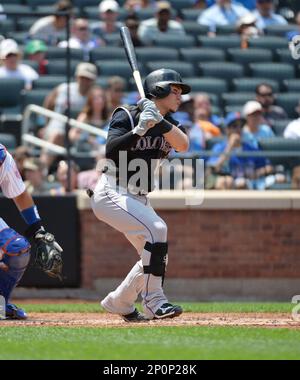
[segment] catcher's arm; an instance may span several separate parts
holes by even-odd
[[[25,233],[26,237],[35,245],[36,264],[48,275],[55,278],[62,279],[62,268],[63,264],[62,259],[62,249],[56,241],[53,235],[45,231],[40,217],[38,211],[30,194],[25,190],[22,194],[14,198],[13,199],[28,227]]]

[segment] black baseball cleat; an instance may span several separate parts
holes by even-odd
[[[150,320],[148,319],[136,309],[131,313],[126,315],[122,315],[122,319],[123,318],[125,322],[131,322],[135,323],[140,322],[146,322]]]
[[[155,315],[154,319],[158,319],[173,318],[178,316],[182,314],[183,310],[182,310],[181,306],[177,305],[173,305],[169,303],[165,303],[155,312]]]

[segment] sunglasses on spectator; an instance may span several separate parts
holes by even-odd
[[[271,3],[274,1],[272,0],[257,0],[258,3]]]
[[[88,27],[79,27],[78,30],[81,31],[87,31],[88,29]]]

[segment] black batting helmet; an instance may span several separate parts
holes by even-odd
[[[166,97],[170,94],[171,90],[171,84],[175,85],[180,86],[182,90],[182,95],[187,94],[191,91],[191,87],[188,85],[183,83],[181,76],[178,72],[170,69],[160,69],[152,72],[146,77],[144,83],[144,87],[145,93],[147,98],[155,97],[156,98],[162,98]]]

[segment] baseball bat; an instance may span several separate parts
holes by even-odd
[[[120,32],[121,38],[123,42],[128,61],[131,67],[133,74],[134,79],[140,96],[141,98],[145,98],[145,93],[140,73],[138,67],[135,51],[130,33],[128,27],[124,26],[125,27],[121,27]],[[148,124],[150,128],[154,126],[154,122],[149,122],[149,124]],[[164,119],[166,123],[170,123]]]
[[[132,70],[133,75],[139,94],[141,98],[145,98],[145,94],[141,77],[138,67],[135,51],[130,33],[128,27],[124,26],[125,27],[121,27],[120,32],[121,38],[124,45],[125,50],[128,61]]]

